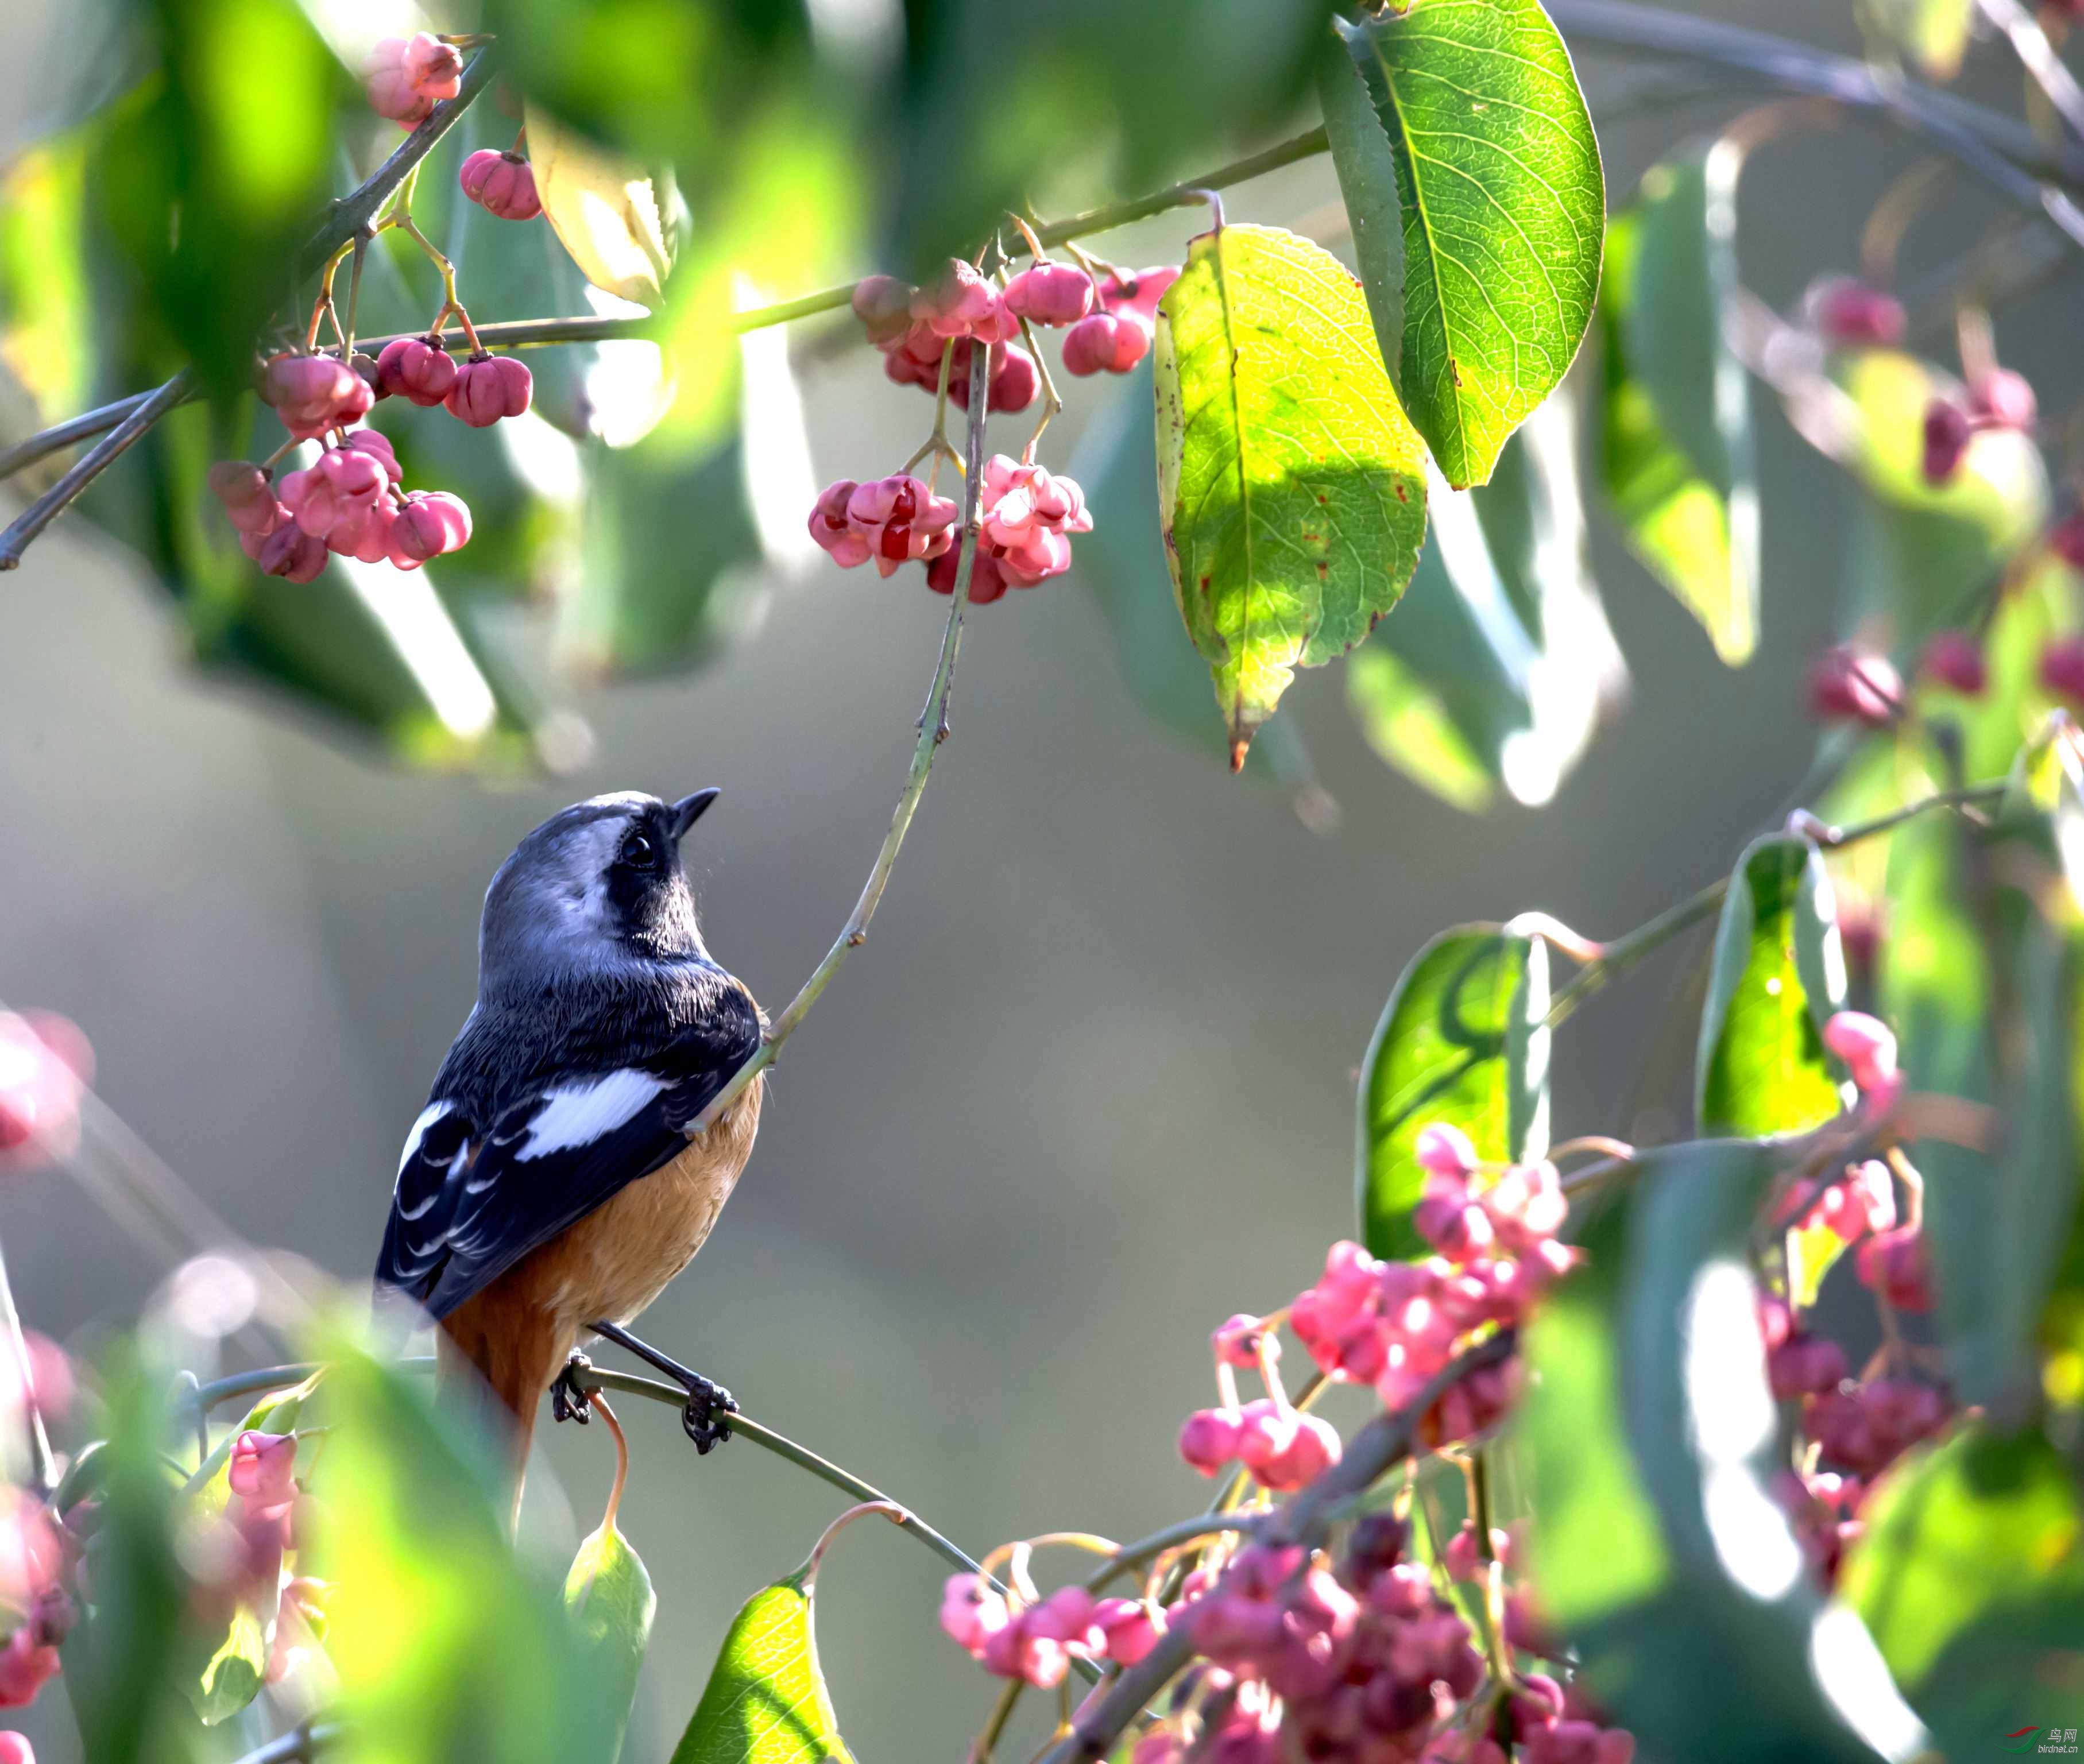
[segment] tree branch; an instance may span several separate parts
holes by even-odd
[[[235,1764],[304,1764],[344,1737],[339,1724],[317,1725],[307,1723],[235,1760]]]
[[[2084,92],[2056,52],[2039,22],[2016,0],[1977,0],[1983,14],[2006,36],[2023,68],[2079,141],[2084,141]]]
[[[911,765],[890,825],[855,907],[827,954],[763,1038],[759,1049],[731,1077],[688,1130],[697,1132],[716,1121],[777,1055],[855,948],[863,941],[924,791],[938,747],[949,733],[947,716],[962,630],[980,539],[980,498],[989,396],[989,350],[972,349],[960,559],[936,671],[920,721]]]
[[[1363,1493],[1387,1470],[1412,1452],[1417,1423],[1446,1391],[1472,1371],[1502,1363],[1516,1347],[1515,1332],[1503,1330],[1458,1356],[1427,1385],[1406,1408],[1379,1416],[1356,1433],[1337,1463],[1261,1522],[1259,1539],[1271,1546],[1318,1544],[1340,1510]],[[1070,1730],[1044,1753],[1037,1764],[1086,1764],[1108,1756],[1116,1739],[1192,1657],[1194,1649],[1184,1622],[1168,1630],[1150,1655],[1119,1675],[1102,1696],[1086,1707]]]

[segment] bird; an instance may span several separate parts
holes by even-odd
[[[436,1322],[442,1374],[494,1397],[514,1449],[515,1501],[540,1398],[555,1384],[562,1400],[580,1341],[593,1331],[633,1344],[621,1328],[647,1307],[702,1246],[751,1154],[759,1123],[765,1074],[756,1077],[710,1125],[693,1132],[704,1110],[760,1045],[765,1019],[748,988],[713,959],[702,940],[680,842],[720,793],[710,788],[671,802],[633,791],[598,796],[561,810],[524,836],[490,881],[481,916],[477,998],[405,1140],[375,1272],[379,1291],[404,1294]],[[708,1428],[708,1403],[735,1407],[722,1389],[657,1356],[688,1385],[688,1428],[705,1449],[722,1428]],[[584,1387],[570,1391],[584,1419]]]

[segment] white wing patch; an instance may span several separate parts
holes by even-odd
[[[401,1174],[406,1166],[417,1154],[426,1133],[430,1127],[450,1112],[451,1104],[446,1102],[438,1102],[430,1105],[420,1114],[411,1127],[399,1161],[398,1171]]]
[[[515,1162],[531,1161],[591,1144],[629,1123],[667,1087],[665,1081],[641,1071],[625,1068],[586,1085],[555,1088],[546,1093],[547,1105],[532,1123],[525,1140],[514,1154]]]

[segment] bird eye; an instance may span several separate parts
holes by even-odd
[[[656,848],[652,840],[642,831],[633,831],[626,837],[621,848],[620,859],[625,865],[634,869],[650,869],[655,864]]]

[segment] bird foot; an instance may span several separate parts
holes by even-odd
[[[591,1391],[582,1376],[591,1370],[591,1363],[584,1354],[574,1352],[550,1387],[554,1422],[575,1421],[581,1425],[589,1424],[591,1418]]]
[[[739,1405],[727,1389],[679,1363],[616,1325],[597,1322],[590,1326],[604,1338],[615,1343],[674,1381],[687,1393],[687,1401],[681,1416],[684,1430],[701,1456],[731,1437],[728,1416],[737,1412]]]

